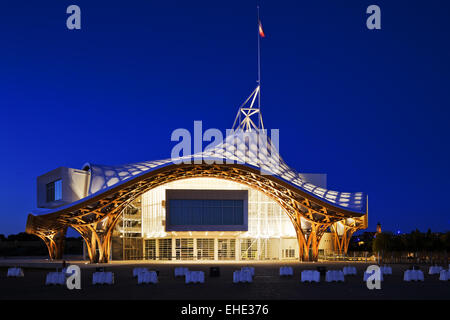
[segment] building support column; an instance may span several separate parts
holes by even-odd
[[[261,238],[257,238],[256,240],[257,254],[257,260],[261,260],[262,255],[261,244]]]
[[[318,223],[313,223],[312,226],[312,230],[310,236],[310,237],[312,244],[312,261],[317,261],[318,259],[320,242],[325,232],[330,225],[329,223],[322,223],[324,224]]]
[[[197,242],[197,238],[193,238],[192,241],[193,239],[193,260],[198,260],[198,253]]]
[[[241,259],[241,253],[240,238],[236,237],[238,238],[235,238],[235,259],[236,261],[240,261]]]
[[[57,259],[61,259],[63,258],[65,243],[66,234],[67,230],[67,227],[61,229],[59,233],[56,234],[56,238],[55,242],[56,246],[56,251],[55,258]]]
[[[308,259],[309,254],[306,249],[305,247],[306,247],[305,237],[301,228],[296,228],[297,237],[299,250],[299,261],[307,261]]]
[[[160,257],[159,247],[159,243],[160,239],[155,239],[155,260],[160,260],[159,255]]]
[[[353,234],[358,228],[349,226],[342,223],[343,228],[343,232],[340,236],[338,230],[337,223],[334,223],[331,228],[333,233],[334,245],[335,250],[340,254],[347,254],[350,241]]]
[[[277,240],[279,240],[278,243],[278,260],[282,260],[283,259],[282,246],[282,239],[281,237]]]
[[[171,260],[177,260],[176,257],[176,238],[171,238],[171,246],[172,250],[171,251],[171,256],[172,254]]]
[[[214,261],[218,261],[219,260],[218,249],[219,251],[218,238],[214,238]]]
[[[299,247],[299,257],[300,261],[317,261],[319,252],[319,245],[325,231],[331,225],[328,223],[321,223],[311,222],[311,230],[307,233],[301,229],[301,223],[299,226],[295,226]],[[310,256],[310,247],[312,251]]]
[[[71,226],[80,233],[85,242],[89,257],[91,263],[108,263],[110,259],[112,234],[116,224],[119,219],[121,212],[109,215],[99,222],[85,225],[77,225]]]
[[[66,235],[67,227],[51,232],[45,233],[33,233],[37,236],[42,239],[46,246],[48,251],[49,257],[52,260],[58,259],[62,259],[64,251],[65,235]]]
[[[306,243],[304,234],[302,229],[301,228],[301,216],[299,212],[295,212],[294,216],[289,215],[293,224],[294,228],[296,232],[298,244],[299,252],[299,261],[305,261],[305,259],[308,259],[308,254],[307,250],[305,250]]]

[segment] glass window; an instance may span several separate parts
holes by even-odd
[[[188,238],[183,238],[181,239],[176,239],[176,260],[193,260],[194,256],[194,242],[193,244],[194,239]]]
[[[160,239],[158,240],[159,250],[159,260],[171,260],[172,256],[172,239],[163,238],[165,239]]]
[[[156,239],[149,239],[145,240],[145,245],[144,250],[145,248],[144,255],[144,259],[155,260],[156,258]]]
[[[236,244],[235,239],[219,239],[218,242],[218,259],[221,260],[234,260],[235,258],[235,252]]]
[[[234,225],[244,225],[244,200],[214,200],[208,199],[204,200],[182,199],[169,199],[169,205],[168,226],[193,226]]]
[[[257,251],[258,253],[257,246],[257,239],[241,239],[241,260],[256,260],[257,258]]]
[[[284,249],[284,258],[295,258],[295,249]]]
[[[46,185],[46,201],[49,202],[57,201],[62,199],[62,180],[60,179],[55,181],[54,181]]]
[[[202,260],[213,260],[214,258],[214,239],[197,239],[197,259]]]
[[[55,201],[57,200],[61,200],[62,198],[62,180],[58,180],[56,181],[55,182]]]

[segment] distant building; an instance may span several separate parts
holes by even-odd
[[[376,229],[376,233],[378,234],[382,232],[381,225],[378,221]]]

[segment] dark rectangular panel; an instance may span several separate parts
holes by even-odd
[[[173,190],[167,189],[166,194],[166,231],[248,231],[248,190],[181,190],[179,189]]]

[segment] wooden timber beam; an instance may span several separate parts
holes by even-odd
[[[95,252],[99,249],[98,261],[109,261],[110,238],[114,223],[108,224],[105,228],[97,229],[97,223],[106,219],[117,222],[118,217],[123,209],[137,197],[150,190],[166,183],[187,178],[202,177],[212,177],[231,180],[261,191],[278,203],[295,223],[302,258],[309,258],[309,247],[313,249],[313,258],[317,257],[318,245],[323,234],[322,229],[337,221],[341,220],[347,215],[356,215],[345,210],[326,203],[313,197],[307,193],[271,176],[262,175],[256,170],[243,165],[208,165],[204,164],[198,165],[181,164],[164,167],[130,180],[98,195],[78,203],[72,207],[67,208],[45,215],[36,217],[32,216],[27,223],[27,232],[31,233],[35,230],[45,230],[52,232],[71,226],[80,232],[87,245],[91,261],[97,260]],[[312,223],[313,228],[310,234],[306,236],[301,228],[301,217]],[[54,244],[45,236],[50,251],[54,257]],[[341,238],[341,247],[348,246],[347,237],[343,243]]]

